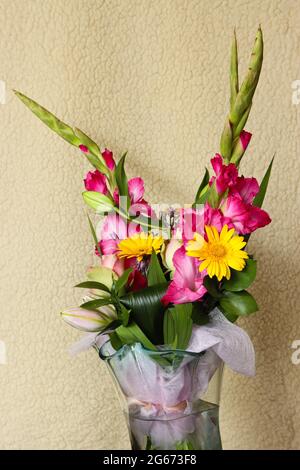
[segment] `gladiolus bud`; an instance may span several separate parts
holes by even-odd
[[[251,133],[243,130],[240,134],[239,138],[234,148],[230,162],[235,164],[236,165],[238,164],[246,150],[251,139],[252,135]]]
[[[89,151],[88,147],[84,146],[86,145],[81,144],[80,143],[79,148],[83,153],[88,153]]]
[[[107,166],[111,171],[115,169],[115,162],[113,156],[113,152],[105,148],[105,149],[102,153],[102,157],[103,157]]]

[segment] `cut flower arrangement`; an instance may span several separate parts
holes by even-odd
[[[162,210],[145,199],[142,177],[127,178],[125,167],[126,153],[117,162],[111,150],[101,150],[97,144],[83,132],[64,123],[34,101],[19,92],[15,93],[27,107],[49,127],[69,143],[80,149],[94,169],[85,176],[83,198],[85,202],[101,219],[97,225],[88,217],[95,248],[95,264],[88,270],[86,279],[75,287],[85,289],[82,305],[61,311],[62,318],[72,326],[88,333],[73,348],[79,351],[93,346],[108,365],[116,381],[123,400],[133,449],[221,449],[218,421],[218,379],[224,362],[236,372],[252,376],[255,370],[254,349],[247,333],[235,324],[238,317],[253,314],[258,308],[255,299],[247,290],[256,277],[256,261],[248,250],[248,241],[252,232],[270,223],[270,217],[262,208],[272,166],[271,162],[260,184],[254,177],[246,177],[240,174],[240,163],[251,139],[251,134],[244,129],[252,106],[253,96],[259,79],[263,58],[263,36],[259,27],[256,37],[248,69],[244,79],[239,86],[237,44],[235,34],[232,46],[230,68],[230,108],[221,137],[220,150],[211,160],[211,168],[206,170],[192,205],[181,208]]]

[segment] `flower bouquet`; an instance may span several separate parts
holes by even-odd
[[[68,324],[87,333],[72,349],[78,351],[93,346],[107,365],[114,378],[124,405],[133,449],[221,449],[218,419],[218,407],[222,367],[224,363],[237,372],[251,376],[255,371],[254,351],[250,338],[235,322],[241,316],[246,316],[258,310],[255,299],[247,290],[256,277],[256,259],[248,252],[247,243],[252,232],[270,223],[270,216],[261,208],[265,195],[272,166],[271,162],[260,185],[254,177],[243,177],[239,171],[240,162],[251,139],[251,133],[244,130],[252,105],[253,96],[259,79],[263,58],[263,35],[259,27],[248,70],[239,87],[237,44],[235,34],[232,46],[230,69],[230,108],[221,137],[220,150],[211,160],[211,170],[207,169],[196,193],[194,203],[183,207],[152,206],[144,197],[144,183],[141,177],[127,178],[125,167],[126,152],[116,163],[113,153],[108,149],[100,150],[99,146],[83,132],[64,123],[44,108],[21,93],[15,93],[26,106],[50,128],[69,143],[80,149],[94,169],[85,176],[83,200],[95,213],[94,220],[87,216],[95,247],[94,265],[88,270],[86,280],[75,286],[86,291],[80,306],[63,310],[61,316]]]

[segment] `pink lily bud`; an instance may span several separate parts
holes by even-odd
[[[102,155],[108,168],[111,170],[114,170],[115,166],[116,166],[115,163],[113,156],[113,152],[105,148],[105,149],[102,153]]]
[[[230,162],[233,163],[237,165],[241,159],[247,148],[251,139],[252,135],[251,133],[244,130],[240,133],[240,134],[239,138],[233,150],[233,151]]]
[[[83,331],[91,332],[95,332],[100,331],[106,327],[116,316],[115,312],[112,306],[106,306],[101,308],[104,312],[98,311],[88,310],[83,308],[77,307],[70,308],[63,311],[61,315],[64,321],[73,327]]]
[[[95,172],[88,172],[85,179],[84,180],[85,187],[87,191],[95,191],[104,194],[104,195],[108,193],[108,190],[105,176],[97,170],[93,171]]]
[[[88,147],[82,144],[81,145],[80,143],[79,148],[83,153],[88,153],[89,151]]]

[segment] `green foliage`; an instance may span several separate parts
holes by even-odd
[[[274,155],[263,178],[262,182],[261,182],[259,191],[255,198],[254,197],[253,205],[257,207],[261,208],[264,200],[268,185],[272,169],[273,163],[275,156],[276,155]]]
[[[101,251],[98,241],[95,229],[94,228],[93,224],[88,214],[87,214],[89,225],[92,235],[95,245],[95,246],[100,257],[101,257],[102,254]]]
[[[216,276],[215,276],[212,278],[211,279],[208,275],[206,276],[205,277],[203,283],[209,294],[214,298],[218,299],[222,297],[222,294],[219,289],[219,281],[218,281]]]
[[[167,289],[169,283],[165,283],[145,288],[135,292],[130,292],[125,295],[120,297],[120,301],[127,309],[131,310],[131,318],[141,329],[153,344],[163,344],[163,319],[165,307],[162,305],[161,300]]]
[[[154,286],[158,284],[162,284],[166,282],[166,278],[165,277],[157,256],[156,252],[153,250],[147,274],[148,286]]]
[[[116,167],[115,172],[115,177],[117,186],[119,191],[119,195],[127,198],[127,204],[126,211],[128,210],[129,204],[130,202],[128,188],[128,181],[124,167],[127,154],[127,152],[123,154]]]
[[[230,112],[226,119],[220,142],[220,146],[221,154],[227,162],[230,162],[233,150],[237,140],[247,121],[252,105],[253,97],[258,83],[263,61],[263,36],[260,26],[256,35],[254,46],[252,50],[249,66],[244,79],[239,89],[238,66],[238,59],[236,35],[234,35],[231,52],[230,75]]]
[[[255,279],[256,275],[256,265],[257,265],[256,261],[252,259],[247,259],[245,268],[241,271],[238,271],[231,269],[231,276],[229,280],[223,281],[222,287],[228,291],[241,291],[248,288],[252,283]]]
[[[56,116],[33,100],[18,91],[13,91],[16,95],[31,111],[34,114],[48,127],[69,143],[77,147],[82,144],[89,148],[89,153],[85,154],[90,163],[101,172],[107,174],[108,170],[103,161],[98,145],[89,137],[85,133],[78,129],[74,129],[70,126],[59,119]]]
[[[156,347],[152,343],[145,335],[143,332],[135,322],[132,322],[126,327],[122,325],[118,327],[115,331],[119,339],[122,344],[133,344],[137,342],[141,343],[145,348],[156,351]]]
[[[114,206],[114,202],[107,196],[98,192],[94,191],[86,191],[82,193],[82,194],[84,201],[87,205],[93,209],[98,213],[105,213],[110,212],[113,210]]]
[[[167,310],[164,315],[164,343],[173,347],[173,349],[178,349],[185,350],[189,343],[192,331],[193,322],[192,319],[192,315],[193,307],[191,303],[181,304],[175,305]]]
[[[187,440],[183,440],[185,441],[179,442],[176,445],[176,450],[195,450],[192,444],[192,443]]]
[[[76,285],[75,287],[79,288],[92,289],[98,289],[105,292],[110,293],[110,289],[104,284],[99,282],[93,281],[86,281]]]
[[[203,189],[206,188],[209,182],[209,172],[207,168],[205,170],[205,173],[199,187],[195,198],[195,203],[194,201],[193,207],[197,204],[201,204],[203,203],[201,198],[202,196]]]
[[[126,284],[127,284],[129,277],[133,270],[132,268],[127,268],[120,277],[116,280],[114,285],[115,293],[118,294],[122,291]]]
[[[210,295],[205,295],[202,300],[201,302],[194,302],[193,304],[192,317],[193,323],[194,323],[200,326],[203,325],[207,324],[209,322],[209,318],[208,313],[213,309],[216,304],[216,300],[212,299]],[[207,309],[207,305],[207,301],[209,301],[209,305]]]
[[[255,312],[259,309],[253,296],[243,289],[242,291],[236,292],[224,291],[223,296],[219,301],[222,311],[228,315],[239,316],[245,316]]]
[[[112,303],[111,299],[110,298],[107,298],[103,299],[98,299],[89,301],[84,303],[79,306],[87,310],[96,310],[100,307],[108,305]]]

